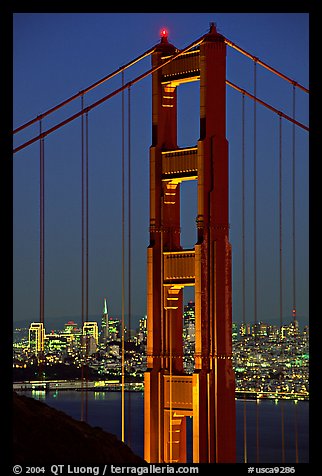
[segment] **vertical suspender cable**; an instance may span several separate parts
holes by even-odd
[[[245,302],[245,96],[243,93],[242,98],[242,321],[244,325],[246,325]]]
[[[257,183],[256,185],[257,177],[257,159],[256,155],[257,149],[256,138],[256,100],[254,102],[254,121],[253,125],[254,129],[253,134],[253,144],[254,164],[254,168],[253,172],[254,176],[253,178],[254,184],[254,192],[253,215],[253,223],[254,231],[253,229],[254,237],[253,235],[254,243],[254,257],[253,255],[254,263],[254,322],[256,331],[255,332],[255,337],[257,342],[257,228],[256,218],[257,214]],[[257,72],[256,67],[258,63],[254,62],[254,97],[256,98],[257,94],[257,78],[256,80]]]
[[[283,266],[282,259],[283,255],[282,238],[282,209],[283,211],[282,202],[282,118],[280,114],[279,119],[279,299],[280,329],[282,332],[283,320]],[[282,450],[282,463],[285,463],[285,457],[284,434],[284,405],[282,399],[281,404],[281,428]],[[280,333],[281,339],[280,341],[281,345],[281,354],[282,362],[284,362],[284,356],[283,343],[281,334]]]
[[[253,143],[254,165],[253,175],[254,187],[253,227],[254,241],[253,245],[254,247],[254,257],[253,255],[254,263],[254,315],[255,337],[255,347],[257,353],[258,347],[258,336],[257,313],[257,222],[256,218],[257,214],[257,188],[256,184],[257,178],[257,163],[256,150],[257,146],[256,141],[256,100],[254,102],[254,114],[253,125],[254,129],[253,134]],[[259,425],[258,404],[256,404],[256,462],[259,463]],[[254,97],[257,98],[257,64],[254,60]],[[258,389],[258,378],[257,378],[256,389]],[[258,375],[258,365],[257,368],[257,373],[256,378]]]
[[[295,328],[296,310],[296,232],[295,234],[296,226],[295,201],[295,181],[296,163],[295,159],[296,157],[295,153],[296,149],[295,138],[295,124],[293,121],[292,132],[292,249],[293,271],[293,316],[295,349],[296,351],[297,337]],[[296,463],[298,463],[298,439],[297,416],[297,409],[295,405],[295,449]],[[295,111],[296,89],[293,83],[293,103],[292,107],[293,109],[292,113],[293,117],[293,120],[295,120]]]
[[[295,414],[294,424],[295,428],[295,462],[297,463],[299,462],[298,447],[298,428],[297,411],[297,406],[298,405],[294,404]]]
[[[244,327],[244,341],[246,337],[246,328],[245,305],[245,94],[242,94],[242,320]],[[246,402],[246,395],[244,392],[243,421],[243,432],[244,442],[243,451],[244,463],[247,463],[247,425]]]
[[[285,434],[284,415],[284,399],[282,398],[280,402],[281,408],[281,431],[282,449],[282,462],[284,465],[285,461]]]
[[[125,151],[124,128],[124,90],[122,90],[122,339],[122,349],[121,372],[121,410],[122,440],[124,443],[125,439],[125,394],[124,390],[125,378],[124,372],[125,368],[124,353],[125,355],[125,341],[124,343],[125,335],[125,180],[124,182],[125,174]],[[122,87],[124,84],[124,73],[122,70]]]
[[[88,362],[88,335],[84,331],[84,325],[88,320],[88,114],[86,111],[85,118],[82,114],[81,131],[81,165],[82,169],[81,176],[82,185],[81,196],[81,220],[82,236],[81,241],[82,265],[81,292],[82,334],[83,362],[81,370],[82,389],[81,406],[81,421],[87,421],[88,415],[88,394],[87,390],[88,376],[88,372],[87,368]],[[84,108],[84,94],[81,97],[81,103],[82,111]]]
[[[84,331],[84,323],[88,321],[88,113],[85,113],[85,119],[83,114],[82,116],[81,129],[81,164],[82,168],[81,179],[82,183],[81,188],[81,209],[82,207],[81,216],[82,214],[81,222],[82,234],[81,242],[82,264],[81,293],[82,333],[83,362],[81,370],[82,391],[81,404],[81,421],[87,421],[88,415],[88,393],[87,391],[88,375],[87,367],[88,363],[88,335]],[[84,97],[82,94],[81,101],[82,109],[84,109]]]
[[[282,332],[283,320],[282,314],[283,312],[283,277],[282,254],[282,119],[279,115],[279,307],[280,325],[280,329]]]
[[[130,93],[131,89],[129,86],[128,91],[128,297],[129,303],[128,302],[129,311],[128,309],[129,340],[131,339],[131,102]]]
[[[84,180],[85,176],[84,171],[85,158],[84,149],[84,116],[82,113],[81,120],[81,307],[82,329],[82,349],[84,345],[84,308],[85,310],[84,301],[84,274],[85,276],[84,267],[84,206]],[[81,421],[84,421],[84,361],[81,367]],[[81,97],[81,105],[82,111],[84,108],[84,94]]]
[[[128,92],[128,325],[129,329],[128,340],[131,341],[131,276],[131,93],[131,88],[129,85]],[[131,441],[131,390],[128,395],[128,444],[130,447]]]
[[[86,177],[85,184],[85,196],[86,218],[85,222],[86,228],[86,236],[85,251],[86,259],[85,292],[86,303],[85,312],[85,319],[87,323],[88,321],[89,295],[89,199],[88,201],[89,193],[89,186],[88,171],[89,167],[88,160],[88,143],[89,139],[88,134],[88,112],[86,112],[85,117],[85,137],[86,141],[85,154],[85,166],[86,168],[85,173]],[[88,383],[88,372],[89,342],[86,338],[86,367],[85,369],[86,373],[85,377],[86,381],[85,404],[85,421],[87,421],[88,415],[88,393],[87,389]]]
[[[257,124],[256,117],[256,100],[254,101],[253,124],[254,129],[253,132],[253,143],[254,165],[253,175],[254,189],[253,216],[253,236],[254,242],[253,244],[254,248],[253,252],[254,266],[254,313],[255,335],[256,345],[257,343],[257,280],[257,218],[257,166],[257,145],[256,141],[257,137],[257,133],[256,128]],[[257,70],[256,67],[258,63],[254,62],[254,97],[257,98]]]
[[[292,132],[292,241],[293,275],[293,312],[294,320],[296,317],[296,252],[295,231],[295,218],[296,220],[295,211],[295,152],[295,124],[293,121]],[[293,84],[293,120],[295,120],[295,87]]]
[[[45,138],[41,137],[40,142],[40,241],[39,258],[40,266],[39,270],[40,288],[39,310],[40,316],[40,322],[44,327],[44,139]],[[43,347],[44,343],[43,334],[41,337],[41,346],[39,358],[39,376],[41,380],[43,377],[44,351]],[[40,136],[42,132],[42,122],[40,119],[39,123],[40,131]]]
[[[169,380],[170,378],[169,387],[169,417],[170,447],[169,462],[172,463],[173,461],[173,388],[172,383],[173,366],[172,341],[172,326],[171,311],[167,310],[167,315],[169,334]]]
[[[165,358],[167,351],[166,347],[166,343],[167,315],[167,310],[166,313],[166,317],[164,320],[164,285],[163,287],[164,279],[164,267],[163,244],[164,240],[163,229],[163,218],[164,214],[163,210],[164,206],[164,196],[163,185],[161,182],[160,205],[160,246],[161,250],[160,257],[160,268],[161,280],[160,299],[161,303],[160,308],[161,308],[160,315],[161,341],[161,368],[165,368]],[[162,415],[161,408],[161,393],[159,390],[158,395],[159,402],[158,403],[158,461],[162,462],[161,458],[162,452],[162,437],[163,439],[161,424]],[[159,376],[159,380],[158,384],[160,385],[160,381],[161,377]]]

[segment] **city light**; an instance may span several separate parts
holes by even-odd
[[[119,318],[107,317],[105,304],[101,323],[93,321],[84,324],[83,330],[75,321],[66,323],[62,330],[51,330],[48,334],[36,323],[31,323],[29,328],[15,328],[15,340],[13,348],[13,362],[15,389],[21,388],[19,381],[27,381],[31,369],[37,370],[40,346],[42,341],[45,360],[45,371],[50,382],[50,376],[56,367],[69,372],[69,379],[65,379],[63,373],[54,379],[56,389],[77,389],[77,370],[86,362],[92,373],[92,387],[104,391],[110,387],[116,388],[120,385],[121,375],[121,330]],[[291,399],[296,401],[309,398],[309,327],[305,326],[301,331],[296,322],[292,321],[287,325],[279,326],[261,322],[255,325],[250,323],[242,324],[233,323],[232,330],[233,354],[232,356],[236,382],[236,398],[254,398]],[[142,391],[146,367],[147,317],[143,316],[138,322],[138,329],[132,331],[130,341],[125,328],[125,359],[126,385],[129,389]],[[195,370],[195,325],[194,321],[195,303],[190,300],[183,308],[183,340],[184,346],[183,367],[186,375],[192,375]],[[87,358],[84,352],[84,335],[88,340]],[[54,388],[53,382],[48,388]]]

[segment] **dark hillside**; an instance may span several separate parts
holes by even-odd
[[[84,422],[77,421],[64,413],[30,397],[22,396],[14,392],[13,399],[13,456],[15,464],[71,464],[75,463],[100,464],[120,463],[124,465],[129,464],[144,464],[144,460],[133,453],[131,449],[112,434],[108,433],[97,427],[92,427]]]

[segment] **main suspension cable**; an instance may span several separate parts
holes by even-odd
[[[152,68],[126,83],[119,88],[104,96],[100,99],[85,108],[70,116],[64,120],[47,130],[20,145],[13,150],[13,154],[21,150],[44,137],[45,137],[60,128],[66,125],[72,121],[76,119],[82,115],[87,113],[113,97],[121,92],[127,88],[135,84],[168,64],[173,61],[180,56],[201,43],[204,37],[203,36],[183,49],[167,60],[160,64]]]
[[[297,122],[293,116],[293,118],[260,99],[256,96],[253,95],[244,89],[241,88],[235,84],[227,80],[226,79],[226,84],[236,90],[243,94],[244,94],[256,102],[257,102],[277,114],[281,116],[285,119],[299,127],[307,131],[309,131],[309,127],[305,125],[298,121]]]
[[[111,79],[128,68],[132,66],[149,55],[155,50],[155,46],[154,46],[134,59],[91,85],[68,98],[60,103],[34,118],[30,120],[13,130],[13,134],[15,134],[39,121],[47,116],[63,107],[79,97],[87,93]],[[224,38],[226,44],[235,49],[275,74],[292,84],[294,88],[296,87],[309,94],[309,90],[294,80],[285,75],[237,45],[227,38]]]
[[[256,63],[262,66],[268,70],[273,73],[292,84],[293,84],[294,88],[296,87],[302,90],[307,93],[309,93],[309,89],[305,88],[304,86],[290,78],[276,69],[270,66],[266,63],[262,61],[257,57],[248,52],[231,41],[229,39],[225,38],[225,43],[229,46],[235,49],[244,55],[251,59]]]
[[[41,120],[45,117],[65,106],[74,100],[80,97],[106,82],[135,64],[147,56],[153,53],[155,46],[154,46],[128,63],[120,67],[116,70],[84,89],[75,94],[53,107],[43,113],[23,124],[17,128],[13,130],[13,135]]]

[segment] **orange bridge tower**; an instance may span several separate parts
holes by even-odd
[[[236,441],[235,418],[235,380],[232,365],[232,317],[231,246],[229,242],[228,191],[228,143],[226,139],[226,45],[223,36],[216,31],[215,25],[211,24],[210,30],[201,43],[154,72],[152,78],[152,144],[150,150],[150,244],[147,251],[147,368],[144,381],[144,458],[149,462],[169,463],[186,462],[186,416],[192,417],[192,433],[193,462],[235,462]],[[200,137],[196,146],[182,149],[177,146],[177,86],[188,81],[200,81]],[[198,180],[197,242],[193,249],[182,249],[180,242],[180,183],[184,180]],[[183,286],[195,286],[195,369],[192,375],[185,374],[183,367],[183,297]],[[160,42],[152,56],[152,67],[159,65],[179,52],[168,40],[164,31]]]

